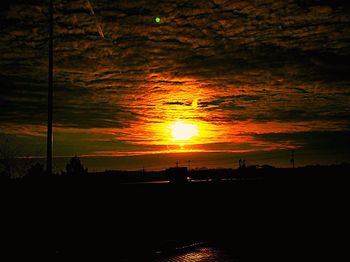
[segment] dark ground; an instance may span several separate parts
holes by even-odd
[[[349,246],[349,201],[349,184],[347,179],[335,179],[331,177],[320,180],[290,180],[270,181],[260,180],[238,181],[204,182],[191,183],[183,185],[159,184],[116,184],[113,180],[69,179],[64,180],[56,179],[16,181],[3,183],[1,187],[1,257],[43,258],[47,261],[64,261],[70,259],[92,259],[92,261],[156,261],[155,251],[171,254],[175,247],[200,242],[226,249],[238,261],[284,260],[303,261],[313,261],[327,258],[331,261],[348,254]]]

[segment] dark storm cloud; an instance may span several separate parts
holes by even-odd
[[[315,150],[322,150],[336,152],[342,152],[346,153],[350,156],[350,149],[348,145],[350,144],[350,131],[323,131],[321,132],[308,132],[286,133],[271,133],[256,135],[255,136],[257,139],[271,142],[285,142],[289,141],[291,145],[298,146],[303,146],[304,149]]]
[[[221,96],[220,98],[211,100],[209,101],[199,101],[199,106],[203,108],[207,108],[214,109],[218,108],[228,110],[241,110],[245,109],[244,103],[241,102],[248,101],[256,101],[262,98],[261,96],[253,95],[237,95],[235,96]]]
[[[54,110],[55,124],[58,126],[87,128],[92,127],[117,127],[128,126],[128,122],[124,125],[114,121],[114,118],[123,118],[134,119],[136,114],[124,111],[112,104],[110,104],[103,99],[92,101],[90,97],[96,97],[88,90],[78,86],[66,85],[62,86],[55,84],[55,97]],[[35,83],[35,81],[29,85],[26,82],[12,81],[13,79],[6,78],[0,79],[0,83],[3,88],[1,99],[1,121],[8,123],[33,124],[41,124],[45,121],[47,113],[46,109],[47,105],[46,86],[41,83]]]
[[[173,102],[167,102],[163,104],[170,105],[184,105],[184,103],[182,102],[175,101]]]
[[[209,115],[197,117],[206,120],[219,119],[223,124],[237,120],[294,122],[311,120],[344,122],[344,126],[349,125],[350,106],[348,92],[349,85],[350,27],[349,4],[345,1],[274,1],[270,0],[252,1],[207,0],[185,1],[168,0],[142,1],[90,1],[94,14],[90,10],[87,0],[56,0],[55,5],[55,123],[60,126],[77,127],[128,127],[139,121],[152,121],[161,116],[159,104],[170,108],[191,107],[194,98],[181,97],[171,98],[176,93],[185,92],[207,94],[198,98],[198,107]],[[45,122],[47,59],[47,6],[41,1],[16,1],[2,1],[0,36],[1,115],[0,122],[11,122],[36,124]],[[153,19],[161,16],[161,21],[158,25]]]

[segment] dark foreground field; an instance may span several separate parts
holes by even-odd
[[[337,257],[347,255],[349,233],[348,229],[349,191],[348,181],[344,179],[325,179],[318,181],[266,181],[260,180],[205,182],[199,182],[182,185],[160,184],[115,184],[113,180],[55,179],[10,182],[1,186],[1,257],[36,259],[43,258],[47,261],[58,261],[91,259],[95,261],[167,261],[166,258],[177,257],[178,261],[215,261],[197,254],[199,251],[222,252],[217,257],[223,261],[250,261],[273,260],[314,261],[320,258],[328,258],[333,262]],[[195,254],[195,258],[185,259],[186,254]],[[185,247],[182,251],[178,247]]]

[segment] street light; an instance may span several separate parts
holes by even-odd
[[[50,0],[49,5],[49,50],[48,73],[48,105],[47,128],[47,144],[46,167],[46,171],[48,175],[52,175],[52,156],[53,134],[52,130],[53,116],[53,0]]]

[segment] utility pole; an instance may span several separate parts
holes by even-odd
[[[295,168],[294,152],[294,150],[292,150],[291,153],[291,161],[290,159],[293,169]]]
[[[190,163],[193,161],[189,160],[188,160],[188,170],[190,170]]]
[[[176,168],[178,168],[178,166],[179,162],[177,160],[176,164]]]
[[[48,175],[52,175],[52,152],[53,136],[52,132],[53,114],[53,0],[50,0],[49,5],[49,50],[48,73],[48,106],[47,129],[47,144],[46,167],[46,171]]]

